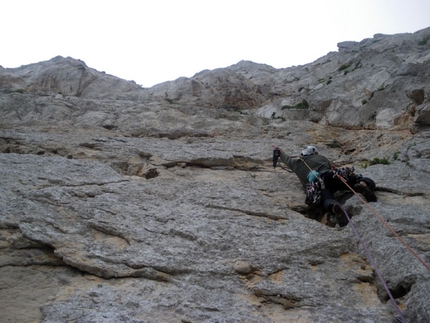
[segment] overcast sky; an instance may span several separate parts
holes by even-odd
[[[0,27],[1,33],[0,66],[11,68],[47,60],[59,55],[83,60],[89,67],[129,80],[146,87],[183,76],[190,77],[203,70],[230,66],[244,60],[267,64],[277,68],[282,68],[309,63],[337,49],[337,43],[350,40],[360,41],[377,33],[390,34],[414,32],[430,26],[430,0],[258,0],[123,0],[119,1],[103,0],[0,0]]]

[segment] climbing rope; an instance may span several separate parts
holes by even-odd
[[[338,174],[335,175],[360,199],[384,225],[415,257],[428,269],[426,270],[430,270],[430,266],[411,248],[388,224],[359,194],[351,187],[343,177]],[[309,170],[319,179],[320,179],[317,172],[316,171],[311,169],[304,159],[302,159],[302,160]]]
[[[368,249],[364,241],[358,233],[351,219],[345,210],[342,208],[343,212],[347,219],[353,231],[363,248],[371,264],[388,295],[400,318],[399,322],[403,323],[407,323],[406,319],[405,319],[403,314],[394,298],[385,281],[382,276],[382,275]],[[343,183],[367,205],[370,207],[367,202],[362,199],[347,183],[345,179],[341,175],[335,174],[339,179],[343,181]],[[301,159],[313,175],[320,180],[319,174],[314,170],[311,169],[304,159]],[[392,228],[391,231],[397,235]],[[409,249],[413,251],[408,245]],[[374,210],[372,211],[376,214]]]
[[[371,264],[388,295],[399,316],[395,319],[402,323],[408,323],[394,298],[383,277],[368,249],[364,241],[358,233],[351,219],[345,210],[342,208],[343,211],[349,223],[351,228],[362,246]],[[343,177],[338,174],[336,176],[365,204],[385,226],[393,233],[395,237],[399,239],[414,256],[430,271],[430,268],[418,255],[382,218],[355,190],[351,187]],[[318,173],[314,169],[313,171],[303,158],[302,160],[307,167],[314,176],[321,180]]]
[[[358,233],[352,221],[346,211],[342,208],[345,215],[353,231],[357,238],[360,242],[370,262],[376,273],[399,315],[401,322],[406,323],[404,316],[388,287],[380,272],[364,241]],[[377,216],[380,221],[386,225],[393,234],[400,239],[405,246],[429,269],[428,265],[423,261],[421,259],[401,238],[376,212],[366,201],[365,202],[346,181],[343,177],[338,174],[335,175],[363,202],[366,206],[370,208],[373,213]],[[306,162],[302,158],[302,160],[309,170],[320,180],[319,174],[314,170],[312,170]]]
[[[424,260],[406,243],[388,224],[360,195],[350,186],[344,178],[339,175],[336,176],[356,195],[372,212],[384,225],[412,254],[429,270],[430,270],[430,266],[424,262]]]
[[[348,220],[349,224],[357,238],[361,244],[369,260],[377,275],[388,295],[393,304],[393,305],[398,313],[402,323],[407,323],[402,312],[399,307],[382,276],[381,272],[379,270],[364,241],[358,233],[352,221],[346,211],[342,208],[344,213]]]

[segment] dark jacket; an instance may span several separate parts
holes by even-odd
[[[321,174],[323,171],[332,169],[331,165],[329,161],[326,157],[319,155],[309,155],[304,157],[303,160],[299,158],[292,158],[284,153],[282,153],[280,157],[283,163],[293,171],[297,176],[300,180],[305,189],[308,182],[308,175],[311,170],[310,169],[317,171]]]

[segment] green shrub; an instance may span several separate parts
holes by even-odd
[[[360,162],[359,167],[364,169],[368,167],[368,163],[366,162],[362,163],[361,164]]]
[[[343,71],[348,69],[351,65],[349,62],[348,64],[344,64],[339,67],[338,70],[339,71]]]
[[[389,165],[390,163],[388,159],[384,157],[385,158],[374,158],[371,162],[370,160],[369,165],[373,165],[380,164]]]
[[[360,168],[367,168],[369,166],[379,164],[388,165],[390,164],[389,160],[385,157],[383,158],[374,158],[374,159],[370,161],[366,161],[362,163],[359,164]]]
[[[430,39],[430,35],[424,38],[424,39],[419,42],[418,41],[418,45],[423,46],[425,46],[428,42]]]
[[[231,103],[227,104],[221,107],[229,111],[237,112],[241,112],[241,108],[240,107],[235,105]]]
[[[309,104],[308,103],[304,98],[301,102],[293,106],[286,105],[281,108],[282,110],[287,109],[305,109],[309,108]]]

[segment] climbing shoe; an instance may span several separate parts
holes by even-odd
[[[366,198],[367,202],[376,202],[377,200],[377,198],[373,191],[368,187],[359,183],[358,183],[354,185],[354,190],[359,193],[360,193]]]
[[[340,227],[344,227],[348,224],[348,220],[345,214],[345,212],[341,205],[340,204],[336,202],[337,203],[333,203],[333,208],[332,206],[333,213],[336,218],[336,220]]]

